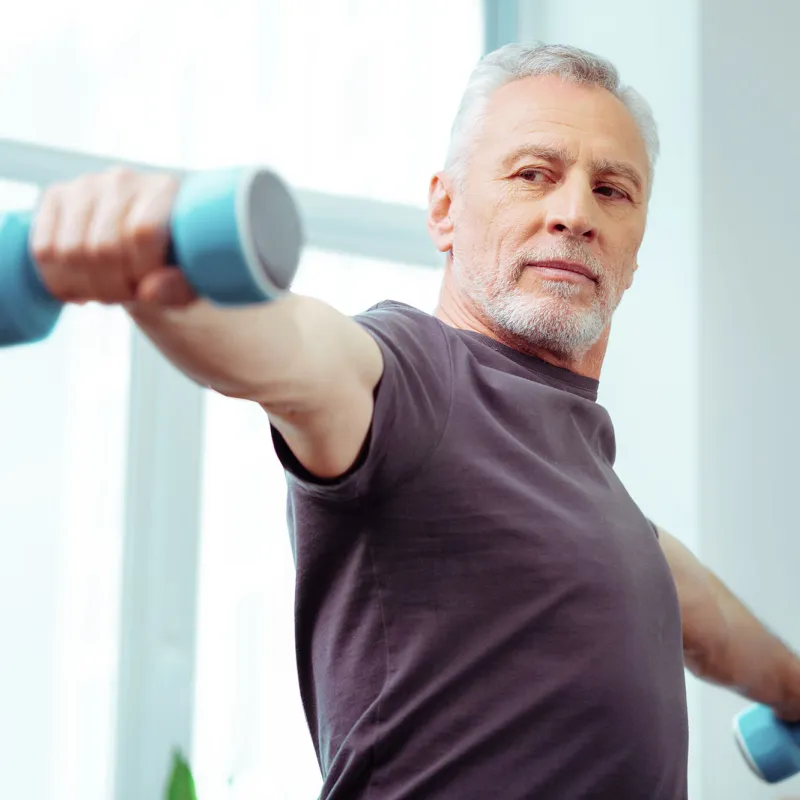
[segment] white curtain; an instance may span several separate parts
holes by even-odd
[[[483,46],[481,0],[139,0],[131,5],[88,0],[33,2],[17,5],[0,26],[0,136],[170,166],[195,167],[258,163],[274,166],[296,187],[424,206],[429,176],[440,167],[461,89]],[[130,328],[124,316],[111,308],[68,309],[54,337],[35,347],[0,352],[0,628],[12,654],[0,663],[0,794],[25,800],[107,800],[112,792],[120,563],[123,523]],[[248,784],[266,797],[311,798],[321,781],[297,695],[292,628],[293,573],[284,516],[285,484],[271,449],[264,415],[249,406],[209,395],[206,427],[194,754],[201,798],[247,796]],[[435,270],[307,251],[296,287],[354,313],[388,296],[432,308],[439,276]],[[0,208],[15,208],[35,201],[32,188],[5,185],[0,193]]]

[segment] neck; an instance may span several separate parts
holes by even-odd
[[[499,330],[478,314],[475,309],[458,294],[452,291],[446,274],[434,313],[437,318],[453,328],[477,332],[527,355],[535,356],[546,362],[585,377],[599,380],[604,359],[607,348],[610,329],[606,329],[598,341],[585,353],[575,359],[566,359],[544,348],[532,346],[520,337],[503,330]]]

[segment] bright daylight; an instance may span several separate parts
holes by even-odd
[[[792,599],[800,557],[795,488],[800,431],[795,418],[798,179],[797,46],[800,5],[778,0],[269,0],[103,2],[34,0],[6,14],[0,33],[0,572],[0,797],[34,800],[800,800],[800,626]]]

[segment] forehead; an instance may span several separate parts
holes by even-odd
[[[577,160],[583,157],[630,160],[643,174],[647,173],[647,155],[644,142],[632,116],[622,102],[601,87],[582,85],[563,80],[557,76],[537,76],[516,80],[497,89],[489,100],[479,146],[492,158],[501,157],[521,144],[529,142],[560,146],[572,152]]]

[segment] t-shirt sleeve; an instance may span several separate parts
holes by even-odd
[[[433,316],[404,305],[389,303],[382,303],[353,318],[374,337],[382,352],[384,369],[375,390],[372,422],[360,454],[348,472],[334,479],[324,479],[314,476],[300,464],[277,429],[272,426],[272,436],[276,453],[286,472],[289,485],[307,493],[333,500],[350,500],[390,489],[417,471],[433,453],[444,431],[452,402],[452,363],[449,344],[443,324]]]

